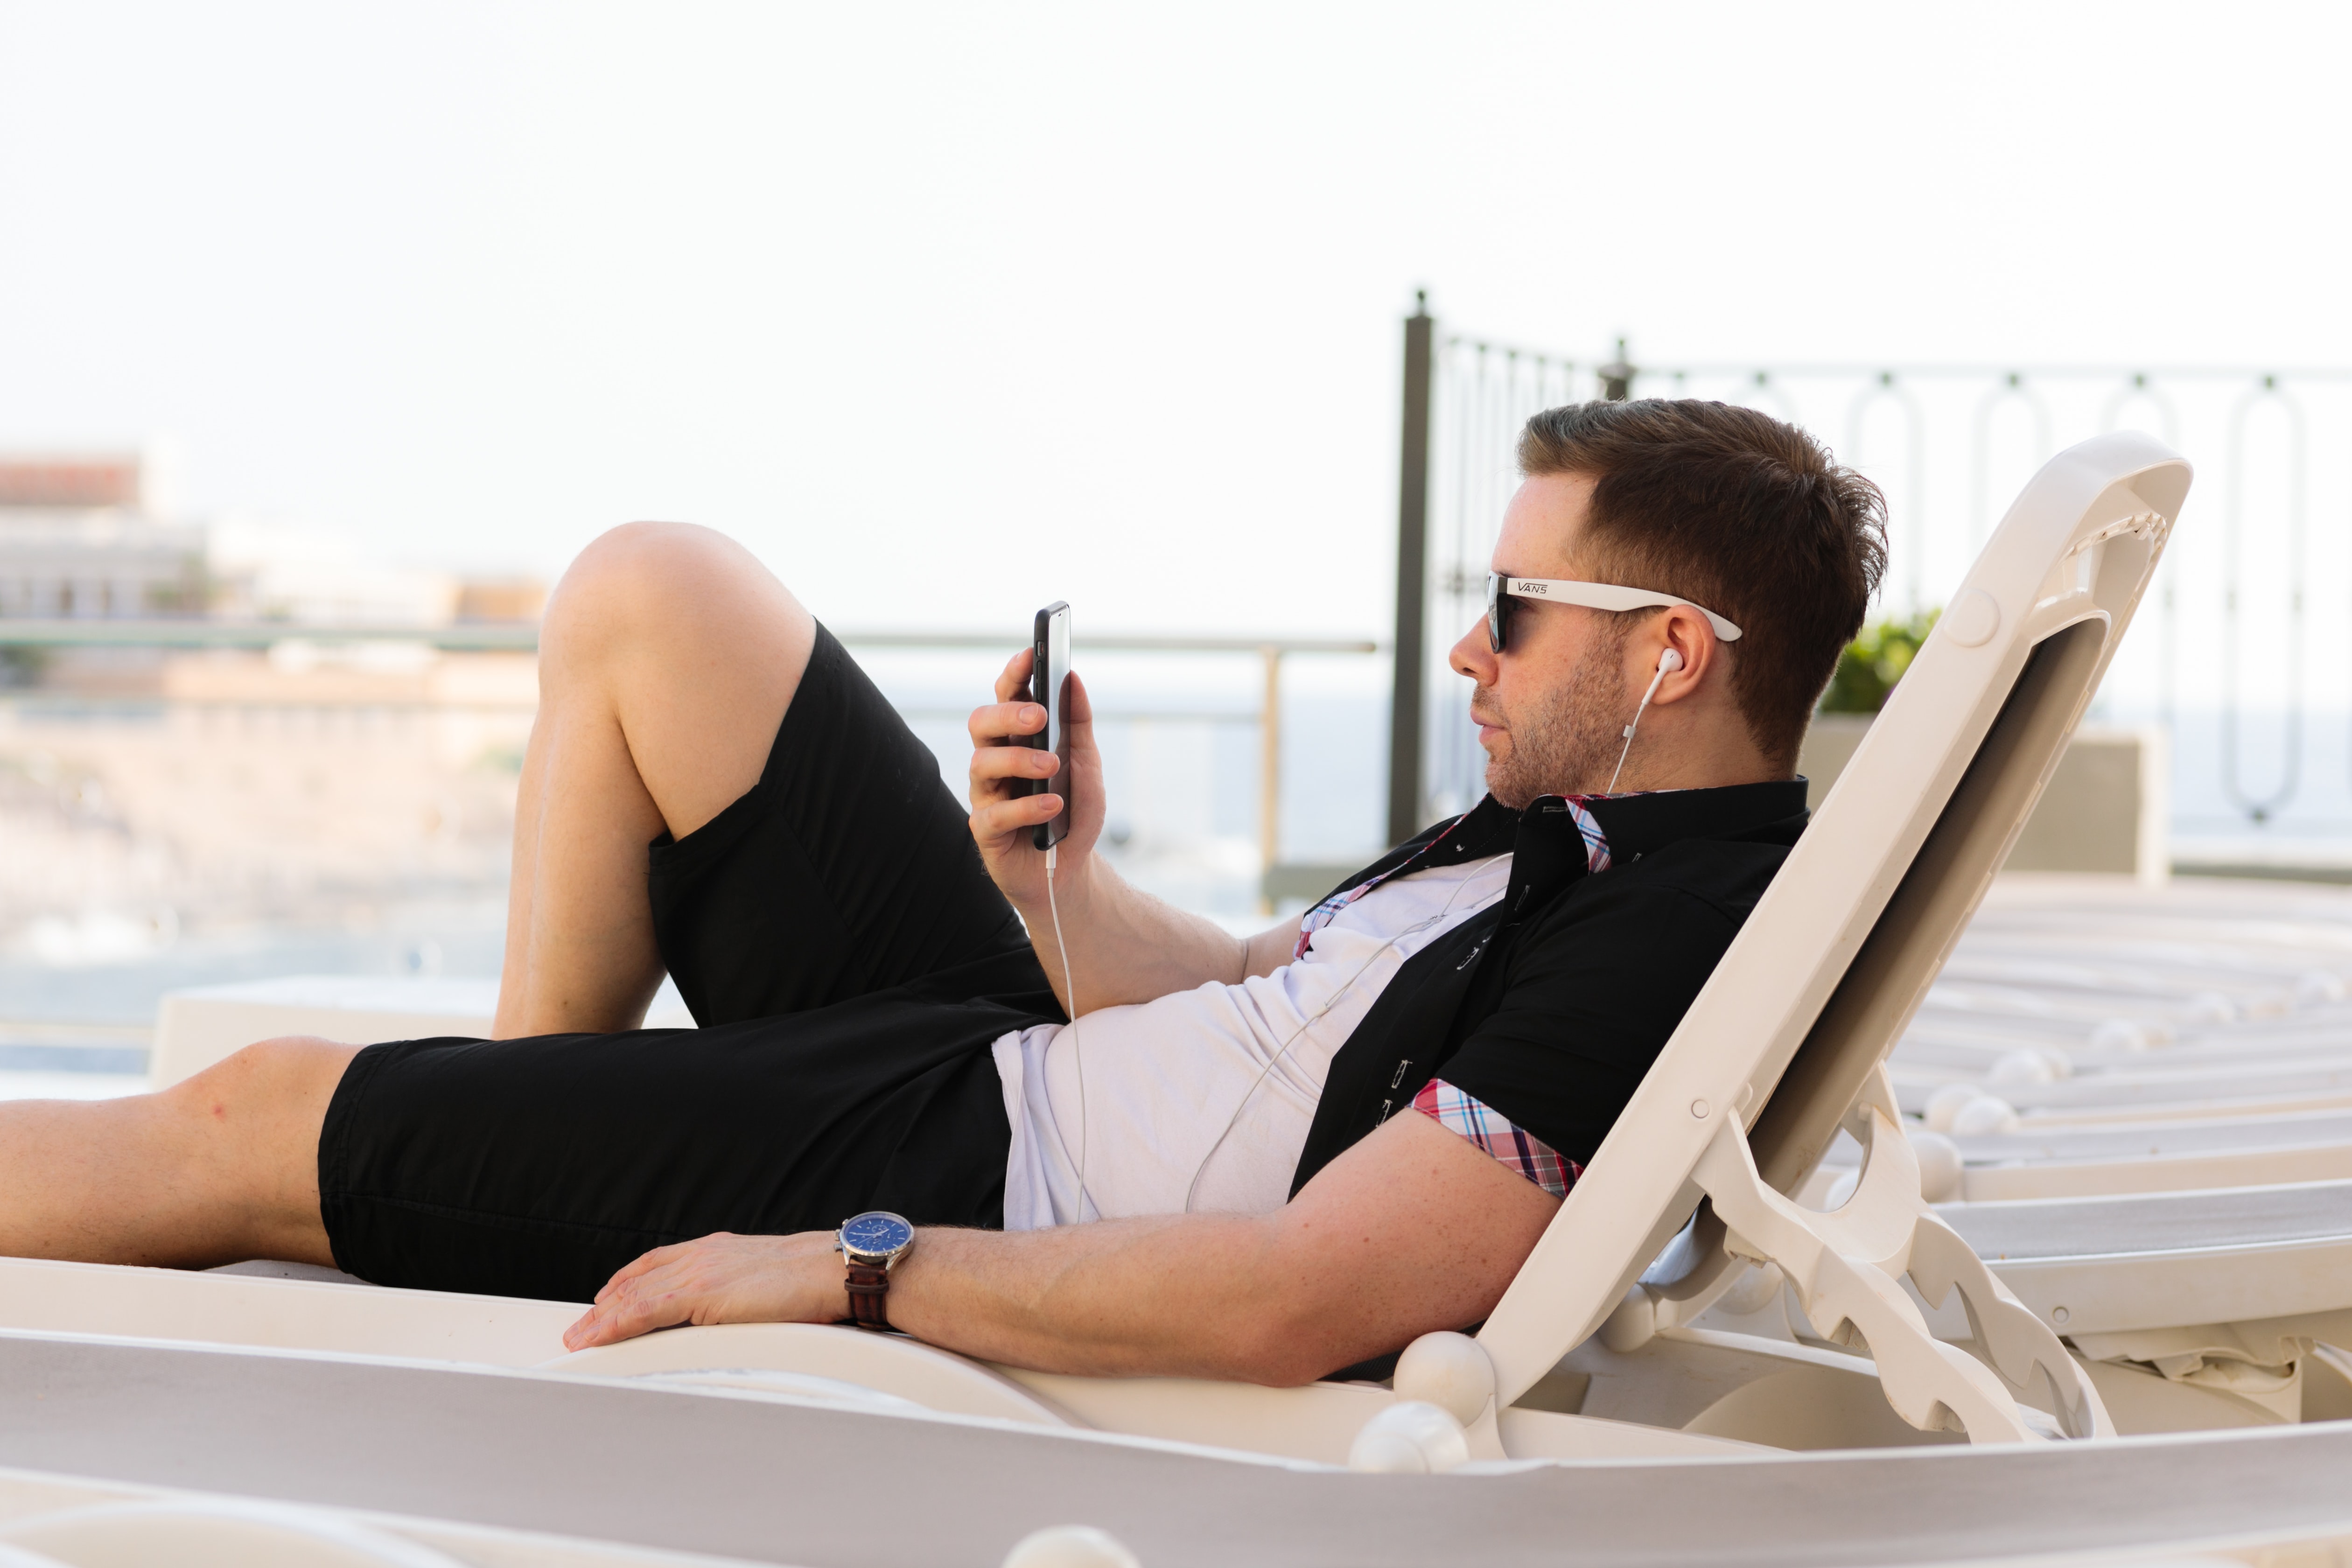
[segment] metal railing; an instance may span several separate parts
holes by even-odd
[[[2022,482],[2058,448],[2108,429],[2143,428],[2191,458],[2200,478],[2137,635],[2123,645],[2101,700],[2112,717],[2162,721],[2176,731],[2178,819],[2205,832],[2291,821],[2315,831],[2352,831],[2352,369],[2142,364],[1637,363],[1621,341],[1615,353],[1581,359],[1439,331],[1425,314],[1407,321],[1407,426],[1425,440],[1425,613],[1444,628],[1438,649],[1481,613],[1488,552],[1517,478],[1512,451],[1526,417],[1542,408],[1596,397],[1699,396],[1753,405],[1805,427],[1881,485],[1890,502],[1891,563],[1880,607],[1899,616],[1937,606],[1958,581]],[[1422,712],[1422,821],[1475,799],[1483,762],[1465,721],[1466,694],[1442,681]],[[1420,405],[1414,405],[1416,353],[1428,358]],[[1409,531],[1416,504],[1401,504],[1401,535]]]
[[[1089,652],[1200,656],[1254,656],[1260,663],[1259,705],[1254,712],[1220,710],[1186,710],[1100,706],[1095,710],[1097,724],[1181,721],[1253,721],[1259,731],[1257,837],[1264,876],[1261,905],[1271,905],[1277,888],[1298,877],[1286,876],[1282,856],[1282,755],[1285,658],[1294,655],[1374,655],[1384,651],[1384,644],[1368,639],[1263,637],[1112,634],[1081,636],[1074,640],[1074,658],[1081,659]],[[1020,634],[938,633],[844,629],[835,633],[846,647],[917,651],[1000,651],[1008,657],[1028,645]],[[908,716],[963,719],[969,710],[912,709]],[[1298,868],[1307,882],[1324,868]]]
[[[1295,656],[1372,656],[1387,646],[1369,639],[1261,636],[1093,634],[1076,639],[1076,654],[1160,655],[1196,658],[1251,658],[1259,665],[1254,708],[1097,705],[1096,721],[1107,726],[1161,723],[1248,724],[1257,729],[1256,839],[1266,889],[1312,882],[1328,867],[1286,867],[1281,859],[1285,662]],[[142,648],[162,652],[403,643],[459,652],[536,650],[539,627],[527,624],[421,625],[304,623],[127,617],[57,619],[0,617],[0,649]],[[20,686],[0,691],[15,706],[90,711],[174,708],[248,710],[262,706],[364,708],[370,710],[529,710],[527,701],[399,699],[373,695],[320,700],[293,696],[273,705],[245,695],[222,698],[112,694],[89,697]],[[1013,654],[1027,645],[1022,632],[950,632],[843,627],[835,633],[845,646],[884,652]],[[971,706],[900,704],[910,721],[963,721]]]
[[[290,642],[341,644],[387,642],[418,644],[446,651],[536,651],[540,634],[537,623],[495,622],[425,625],[400,623],[309,623],[195,618],[194,617],[0,617],[0,647],[54,649],[94,647],[136,647],[171,650],[267,649]]]

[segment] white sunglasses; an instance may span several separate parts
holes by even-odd
[[[1503,652],[1507,641],[1510,598],[1553,600],[1606,611],[1622,612],[1654,607],[1685,606],[1704,616],[1718,637],[1726,641],[1738,640],[1742,629],[1720,616],[1677,596],[1616,585],[1580,581],[1521,578],[1489,573],[1487,579],[1487,624],[1492,651]]]

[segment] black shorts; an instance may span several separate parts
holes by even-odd
[[[683,841],[655,841],[649,888],[659,952],[701,1027],[499,1040],[431,1039],[371,1046],[352,1059],[326,1111],[318,1154],[322,1216],[339,1266],[363,1279],[391,1285],[586,1301],[615,1270],[650,1248],[722,1230],[772,1235],[830,1227],[864,1208],[889,1208],[922,1223],[999,1227],[1009,1131],[990,1045],[1006,1032],[1062,1017],[1018,918],[989,879],[937,761],[823,627],[758,785]]]

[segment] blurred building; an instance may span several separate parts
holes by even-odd
[[[189,521],[158,500],[152,464],[128,454],[0,455],[0,969],[29,953],[45,964],[125,961],[138,942],[168,947],[181,930],[230,929],[241,921],[348,924],[405,897],[491,897],[505,879],[519,766],[537,700],[536,655],[527,649],[453,651],[436,647],[435,632],[462,623],[536,621],[546,594],[539,583],[384,565],[334,535],[226,519]],[[156,619],[233,622],[235,647],[184,647]]]
[[[154,500],[151,463],[132,453],[0,453],[0,616],[63,619],[201,616],[311,626],[435,626],[458,622],[529,622],[538,620],[547,594],[544,584],[527,577],[471,578],[448,572],[389,566],[368,559],[344,541],[302,530],[226,521],[206,524],[172,517]]]
[[[139,456],[121,454],[0,456],[0,616],[84,618],[201,615],[208,598],[206,531],[199,526],[152,515],[146,490],[146,467]]]
[[[547,585],[535,578],[468,578],[459,583],[454,618],[462,623],[536,622],[542,616],[548,594]]]
[[[364,627],[376,634],[485,622],[535,623],[547,597],[544,584],[527,578],[470,578],[445,571],[386,565],[331,534],[230,519],[199,522],[177,516],[157,500],[153,464],[141,454],[122,452],[0,454],[0,621],[194,618],[286,626],[289,632]],[[171,695],[175,683],[167,671],[183,658],[129,637],[121,646],[58,646],[55,636],[6,637],[0,626],[0,687],[40,686],[95,696]],[[289,665],[247,657],[262,683]]]

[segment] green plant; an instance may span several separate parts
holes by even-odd
[[[1823,712],[1874,713],[1880,710],[1931,631],[1939,613],[1931,609],[1904,620],[1889,618],[1867,628],[1843,651],[1818,709]]]

